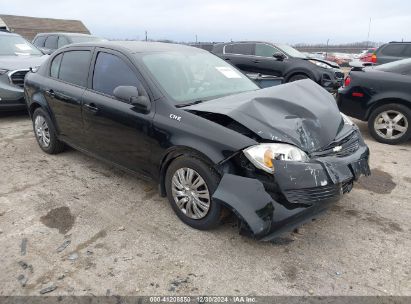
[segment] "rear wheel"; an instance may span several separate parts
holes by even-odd
[[[167,169],[165,182],[168,200],[177,216],[186,224],[196,229],[205,230],[211,229],[217,226],[220,222],[222,215],[222,206],[212,200],[212,196],[218,185],[220,178],[213,168],[200,158],[191,155],[189,156],[182,156],[174,160]]]
[[[54,126],[49,116],[46,111],[41,108],[37,108],[34,112],[32,117],[33,119],[33,127],[36,138],[39,145],[41,149],[45,152],[49,154],[55,154],[59,153],[63,151],[65,147],[64,143],[58,140]]]
[[[403,105],[397,104],[388,104],[379,107],[372,112],[369,118],[368,123],[370,133],[378,142],[389,144],[398,144],[407,141],[411,136],[411,130],[410,126],[411,120],[411,110]]]

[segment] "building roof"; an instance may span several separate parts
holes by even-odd
[[[90,32],[81,21],[77,20],[51,19],[53,18],[40,18],[23,16],[5,15],[0,15],[0,27],[5,27],[11,32],[17,33],[29,40],[32,40],[38,33],[49,32],[64,32],[90,34]]]

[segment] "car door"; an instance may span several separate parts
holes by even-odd
[[[51,61],[48,81],[44,83],[44,95],[51,109],[59,134],[63,140],[80,147],[84,146],[84,132],[82,114],[82,97],[86,87],[90,64],[92,56],[92,48],[70,50],[57,54]]]
[[[150,133],[154,112],[153,106],[149,113],[141,113],[132,104],[116,99],[113,95],[114,89],[119,86],[134,86],[138,88],[140,94],[148,97],[147,90],[137,69],[126,56],[118,52],[105,49],[97,49],[93,61],[89,83],[89,87],[86,91],[83,98],[83,113],[85,129],[88,141],[87,149],[96,155],[129,169],[149,176],[149,160],[151,145]]]
[[[285,60],[280,60],[273,57],[274,53],[282,53],[280,50],[271,45],[264,43],[256,43],[255,48],[254,59],[254,63],[257,71],[262,74],[283,77],[287,58],[283,59]]]
[[[254,43],[233,43],[223,46],[223,53],[221,57],[225,60],[239,69],[245,72],[255,72],[255,69],[253,61],[255,59],[253,55],[254,49]]]

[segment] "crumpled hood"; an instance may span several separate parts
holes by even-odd
[[[306,60],[312,60],[328,64],[329,65],[334,68],[340,68],[340,67],[337,63],[330,61],[322,59],[316,58],[309,58]]]
[[[29,69],[30,67],[34,68],[39,66],[50,56],[46,55],[40,56],[22,55],[18,55],[20,56],[0,56],[0,68],[3,69],[12,70]]]
[[[225,115],[241,124],[265,140],[290,143],[309,153],[320,149],[328,145],[334,140],[344,124],[333,96],[311,80],[302,80],[291,83],[250,92],[227,96],[184,108],[192,112],[216,113]]]

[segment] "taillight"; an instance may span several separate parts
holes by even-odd
[[[351,77],[349,76],[348,75],[345,79],[344,84],[345,87],[348,87],[350,85],[351,81]]]
[[[377,57],[375,53],[373,55],[372,53],[371,59],[372,64],[373,63],[377,63]]]

